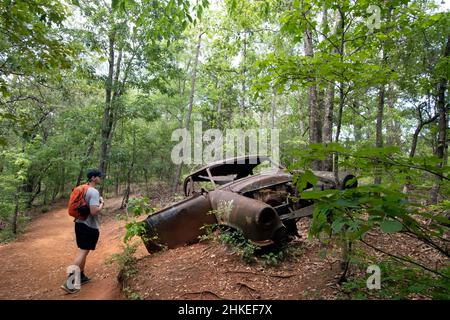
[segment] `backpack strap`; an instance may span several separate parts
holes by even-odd
[[[83,189],[82,194],[83,199],[86,200],[84,199],[89,188],[90,187],[88,183],[85,183],[87,184],[83,185]]]

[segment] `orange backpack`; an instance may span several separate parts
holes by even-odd
[[[84,198],[89,187],[88,183],[84,185],[81,185],[74,188],[70,196],[68,207],[68,214],[76,219],[85,220],[90,213],[89,207]]]

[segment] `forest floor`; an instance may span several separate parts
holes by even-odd
[[[111,198],[106,201],[106,211],[101,218],[100,238],[96,250],[87,255],[86,274],[92,278],[91,282],[83,285],[79,293],[68,295],[60,287],[67,276],[66,269],[72,262],[77,250],[75,239],[73,219],[67,213],[67,200],[62,200],[54,204],[47,213],[36,216],[28,225],[25,232],[16,241],[5,244],[0,244],[0,259],[2,267],[0,269],[0,299],[123,299],[120,286],[117,280],[117,272],[115,264],[105,264],[111,255],[122,251],[121,243],[124,233],[124,222],[115,219],[115,213],[120,206],[122,198]]]
[[[333,245],[326,245],[315,239],[308,239],[308,231],[311,218],[303,218],[297,224],[301,237],[289,243],[288,256],[276,265],[267,265],[266,260],[260,258],[253,264],[245,263],[234,248],[212,240],[148,255],[137,261],[137,275],[126,281],[124,286],[135,298],[146,299],[239,299],[253,300],[257,299],[270,300],[288,299],[292,300],[327,299],[348,299],[352,297],[337,283],[342,273],[340,264],[341,250]],[[449,263],[448,259],[420,242],[400,234],[385,234],[374,230],[366,236],[365,240],[372,245],[384,251],[410,257],[433,269]],[[361,267],[353,266],[348,269],[347,278],[358,277],[367,278],[366,269],[372,262]],[[385,259],[386,255],[360,244],[354,246],[361,250],[363,256],[370,256],[376,259]],[[426,297],[412,294],[409,299],[426,299]],[[385,277],[392,276],[384,273],[381,280]]]
[[[144,299],[347,299],[336,282],[341,273],[339,262],[339,249],[325,245],[316,240],[307,239],[307,235],[310,219],[305,217],[297,223],[301,237],[290,243],[290,257],[276,266],[269,266],[261,262],[246,264],[232,248],[211,240],[149,255],[141,243],[135,255],[138,259],[136,266],[137,274],[124,282],[128,296]],[[86,274],[92,278],[91,282],[83,286],[80,292],[69,295],[59,288],[66,277],[66,269],[71,263],[76,252],[75,238],[72,219],[67,215],[66,201],[58,202],[50,208],[49,212],[36,216],[28,225],[25,232],[16,241],[0,245],[0,260],[2,264],[0,271],[0,299],[126,299],[117,278],[118,271],[116,265],[105,263],[113,254],[123,252],[122,239],[125,233],[124,226],[125,222],[115,219],[121,203],[121,198],[107,199],[106,211],[102,216],[100,239],[96,249],[88,256]],[[408,255],[433,268],[448,263],[446,259],[415,240],[398,234],[390,235],[373,232],[365,238],[371,244],[389,252]],[[372,255],[381,255],[369,249],[364,248]],[[362,270],[350,270],[351,275]]]

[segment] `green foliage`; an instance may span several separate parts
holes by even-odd
[[[352,278],[342,286],[342,291],[351,299],[422,299],[450,300],[450,270],[448,266],[437,270],[448,277],[446,278],[438,277],[417,267],[407,266],[391,259],[383,261],[378,264],[381,270],[381,290],[369,290],[366,285],[367,275]]]
[[[116,217],[120,220],[124,220],[127,222],[125,226],[126,232],[123,240],[125,244],[129,243],[134,237],[140,237],[145,243],[145,235],[147,231],[146,226],[146,222],[138,220],[141,216],[145,214],[147,215],[154,212],[154,210],[149,204],[149,199],[145,197],[138,198],[130,198],[127,207],[125,214],[120,214]]]
[[[242,260],[246,263],[251,264],[256,262],[255,256],[255,252],[258,247],[245,237],[240,231],[236,230],[226,231],[220,233],[218,238],[221,243],[229,245],[233,250],[235,252],[241,256]]]
[[[283,261],[284,257],[284,252],[282,251],[276,252],[278,253],[271,252],[261,255],[261,257],[263,260],[265,265],[270,266],[277,266]]]
[[[300,247],[286,245],[278,246],[261,247],[245,237],[244,236],[241,231],[232,229],[222,226],[214,225],[212,229],[209,229],[211,233],[207,233],[202,239],[213,240],[217,241],[230,247],[234,253],[238,254],[246,264],[252,264],[260,262],[267,267],[277,267],[284,261],[291,259],[296,259],[303,253]]]
[[[60,69],[67,69],[71,64],[71,56],[75,54],[74,45],[63,39],[59,28],[62,28],[64,21],[68,15],[67,6],[61,2],[45,0],[35,1],[36,0],[17,1],[1,0],[0,5],[0,26],[2,33],[0,40],[0,49],[2,53],[0,60],[0,103],[4,102],[3,98],[10,96],[11,92],[8,77],[15,76],[32,76],[36,74],[43,75],[49,72],[56,72]],[[13,113],[4,114],[2,109],[1,115],[13,118]]]
[[[421,188],[423,177],[430,174],[439,175],[444,177],[442,184],[444,189],[448,188],[449,181],[445,178],[448,174],[449,166],[436,167],[436,160],[432,157],[418,157],[414,160],[403,156],[399,153],[398,149],[389,147],[372,149],[365,148],[352,150],[336,144],[325,146],[314,145],[301,151],[303,156],[297,164],[306,168],[310,162],[318,158],[324,158],[331,153],[338,155],[342,162],[341,167],[357,174],[360,181],[359,186],[355,188],[343,188],[323,190],[313,190],[307,189],[300,193],[300,199],[314,200],[315,205],[309,235],[321,239],[323,234],[328,235],[330,241],[336,241],[344,248],[348,248],[348,244],[364,239],[366,233],[378,229],[385,233],[394,233],[403,232],[430,246],[445,255],[449,254],[445,244],[445,234],[449,232],[450,222],[443,208],[449,205],[447,200],[437,207],[416,203],[421,195],[414,193],[406,194],[400,191],[406,182],[415,181],[417,188]],[[421,278],[421,272],[417,273],[415,268],[422,265],[409,258],[394,254],[398,261],[410,262],[414,269],[405,269],[409,278],[416,278],[417,285],[403,288],[391,288],[381,292],[381,296],[393,298],[398,294],[403,297],[416,291],[434,298],[442,292],[442,287],[438,286],[436,292],[432,293],[429,287],[437,281],[425,275]],[[385,179],[382,184],[377,185],[366,182],[372,181],[375,170],[374,163],[375,159],[384,163]],[[433,276],[437,276],[441,281],[448,282],[448,270],[435,271]],[[393,275],[385,279],[394,283],[400,276],[400,270],[391,270]],[[304,190],[308,176],[303,179],[299,178],[295,180],[299,189]],[[366,298],[364,292],[358,292],[356,298]],[[347,257],[351,261],[352,253],[346,251]],[[347,289],[352,289],[355,283],[350,283]],[[437,210],[434,214],[430,214],[430,210]]]
[[[127,299],[132,300],[142,300],[142,298],[139,294],[128,287],[125,287],[122,291],[125,295]]]
[[[124,247],[123,251],[119,253],[112,254],[111,257],[106,260],[106,264],[111,265],[112,263],[116,263],[118,270],[118,277],[119,281],[123,281],[128,279],[133,276],[137,273],[136,265],[137,261],[135,254],[138,246],[138,242],[133,243],[127,243]]]
[[[206,224],[199,229],[202,230],[203,230],[204,234],[198,237],[200,242],[204,241],[215,240],[217,239],[217,234],[216,236],[215,232],[219,226],[218,224]]]
[[[374,227],[380,227],[382,232],[391,233],[403,231],[415,234],[418,238],[431,240],[432,236],[442,236],[447,229],[449,220],[441,214],[433,215],[428,214],[429,208],[419,204],[411,198],[411,194],[404,194],[400,190],[407,181],[416,181],[417,188],[421,186],[420,181],[425,173],[430,172],[443,175],[448,173],[449,167],[436,168],[434,158],[430,157],[424,157],[413,161],[421,165],[413,165],[411,159],[403,157],[393,148],[373,149],[360,149],[355,151],[335,145],[323,147],[314,146],[309,150],[303,149],[301,162],[304,166],[314,159],[324,157],[329,153],[336,153],[343,159],[343,167],[352,172],[358,173],[358,179],[362,180],[366,177],[373,177],[374,170],[373,161],[377,160],[385,163],[385,169],[389,176],[383,184],[379,185],[367,184],[358,186],[357,188],[307,191],[301,192],[301,198],[315,201],[315,206],[312,225],[310,231],[311,235],[317,235],[323,232],[345,235],[349,240],[357,240]],[[417,217],[432,219],[434,223],[426,230]],[[297,180],[297,187],[304,189],[306,178]],[[443,187],[448,188],[448,180],[444,180]],[[413,194],[416,198],[420,194]],[[405,174],[405,168],[409,168]]]
[[[190,1],[116,0],[109,2],[84,0],[72,1],[73,7],[62,1],[0,1],[0,157],[0,220],[7,223],[2,238],[11,238],[11,225],[17,196],[19,200],[19,231],[24,227],[24,212],[34,205],[45,205],[69,194],[80,174],[82,183],[87,168],[98,166],[105,107],[112,107],[108,121],[114,122],[108,158],[108,173],[104,193],[110,195],[127,182],[150,198],[160,197],[166,190],[151,193],[148,187],[151,181],[172,181],[175,167],[170,158],[172,130],[185,126],[192,82],[197,83],[193,98],[193,120],[202,120],[203,129],[280,128],[280,161],[303,172],[293,180],[302,193],[300,197],[316,202],[310,235],[344,243],[358,241],[375,228],[385,233],[409,233],[437,249],[449,226],[449,166],[433,155],[437,146],[438,127],[435,121],[427,122],[418,136],[416,155],[410,158],[412,134],[423,120],[436,119],[435,103],[440,82],[448,78],[448,58],[443,55],[448,35],[449,16],[432,1],[394,1],[388,7],[382,1],[295,1],[287,3],[274,0],[224,1],[208,7],[209,1]],[[340,122],[340,144],[314,145],[304,148],[309,141],[309,90],[314,84],[320,107],[334,102],[333,131]],[[308,166],[315,160],[324,160],[330,155],[338,155],[339,172],[348,171],[356,175],[360,186],[355,189],[318,190],[313,188],[318,181]],[[146,232],[138,217],[153,212],[146,198],[130,199],[127,207],[125,244]],[[383,116],[383,148],[373,148],[380,85],[386,85],[386,104]],[[245,260],[252,261],[256,249],[237,235],[221,233],[225,242],[237,248]],[[115,75],[112,105],[105,105],[110,43],[113,39]],[[367,24],[369,4],[380,6],[382,16],[380,29],[370,30]],[[439,193],[442,202],[434,206],[426,205],[436,177],[442,177]],[[267,265],[275,265],[287,256],[281,250],[263,255]],[[305,32],[311,31],[314,55],[304,56]],[[193,63],[200,32],[202,36],[199,64],[194,77]],[[215,235],[216,226],[206,226],[206,238]],[[372,185],[373,177],[380,172],[382,185]],[[339,13],[344,13],[343,26],[335,25]],[[328,15],[328,24],[323,18],[325,8]],[[215,213],[219,220],[226,210]],[[408,186],[408,194],[401,193],[404,186]],[[342,107],[341,119],[337,107]]]

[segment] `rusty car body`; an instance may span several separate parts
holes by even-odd
[[[186,177],[183,184],[185,199],[148,216],[145,221],[146,232],[142,236],[149,254],[164,248],[173,248],[198,241],[200,236],[206,233],[204,226],[217,224],[241,231],[246,238],[261,246],[288,241],[299,235],[295,224],[300,218],[312,215],[313,209],[313,202],[309,200],[303,200],[298,197],[299,193],[293,182],[294,172],[290,172],[284,167],[273,162],[269,157],[256,155],[228,159],[209,164]],[[357,183],[353,175],[341,174],[337,181],[332,172],[313,171],[318,181],[317,186],[307,185],[307,189],[319,188],[322,190],[332,188],[354,187]],[[269,172],[254,172],[260,167],[276,169]],[[201,186],[201,184],[208,184],[209,190]],[[350,186],[346,186],[351,179],[353,181]]]

